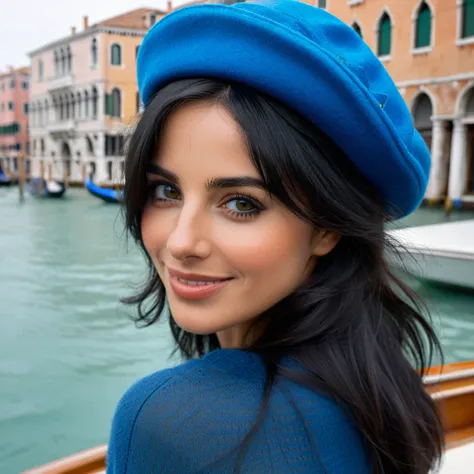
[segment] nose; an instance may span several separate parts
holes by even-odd
[[[166,248],[174,259],[182,261],[191,258],[196,258],[203,259],[209,256],[211,249],[211,243],[207,235],[206,229],[209,229],[209,223],[207,223],[205,217],[196,209],[184,206],[181,210],[175,226],[168,238]]]

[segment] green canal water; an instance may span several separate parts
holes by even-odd
[[[117,206],[103,204],[80,190],[70,190],[67,199],[55,201],[26,199],[20,205],[16,188],[0,188],[0,474],[16,474],[26,469],[99,444],[107,442],[111,419],[116,403],[127,387],[138,378],[176,363],[169,357],[171,342],[166,325],[137,330],[118,300],[129,293],[131,284],[140,282],[144,268],[142,257],[132,248],[127,247]],[[474,296],[427,286],[434,319],[444,346],[447,362],[474,359]],[[418,225],[443,221],[447,219],[441,211],[422,209],[401,225]],[[452,215],[451,219],[474,218],[474,214]]]

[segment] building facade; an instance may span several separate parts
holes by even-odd
[[[39,176],[42,171],[46,178],[61,179],[65,177],[71,181],[80,182],[92,175],[94,180],[100,183],[116,183],[122,180],[124,161],[123,148],[126,136],[130,131],[140,107],[136,77],[136,57],[140,43],[148,29],[166,13],[161,10],[141,8],[89,26],[88,17],[84,17],[82,32],[78,32],[73,28],[70,35],[43,46],[30,53],[31,63],[30,116],[32,169],[33,176]]]
[[[30,77],[28,68],[23,68],[17,69],[12,68],[7,72],[0,75],[0,166],[3,171],[10,174],[15,174],[18,170],[18,158],[21,153],[28,159],[30,146],[28,132],[28,115],[29,85]]]
[[[448,208],[474,202],[474,0],[317,0],[307,2],[326,9],[354,28],[379,57],[394,80],[412,114],[415,125],[431,149],[432,159],[432,169],[426,199],[431,202],[444,202]]]

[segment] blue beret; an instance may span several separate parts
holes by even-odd
[[[429,177],[430,153],[420,134],[415,130],[410,112],[387,71],[371,50],[353,29],[326,11],[294,0],[265,0],[252,3],[194,5],[172,12],[152,27],[143,40],[137,59],[138,86],[143,101],[146,105],[155,93],[167,83],[183,78],[208,77],[244,83],[281,101],[311,121],[337,144],[365,177],[373,184],[386,203],[387,212],[394,218],[403,217],[417,208],[423,199]]]

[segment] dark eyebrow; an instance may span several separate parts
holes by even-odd
[[[257,187],[267,191],[267,188],[262,179],[246,176],[239,177],[231,177],[211,178],[206,184],[206,188],[207,190],[237,187]],[[150,162],[147,167],[147,172],[162,176],[172,183],[177,185],[179,181],[178,177],[173,173],[160,167]]]
[[[173,173],[159,166],[152,163],[147,164],[147,172],[151,174],[154,174],[159,175],[165,178],[175,185],[178,185],[179,181],[177,176]]]
[[[241,177],[231,177],[213,178],[209,180],[206,184],[206,188],[209,190],[214,189],[219,189],[237,187],[257,187],[267,191],[267,188],[265,184],[261,179],[247,176],[243,176]]]

